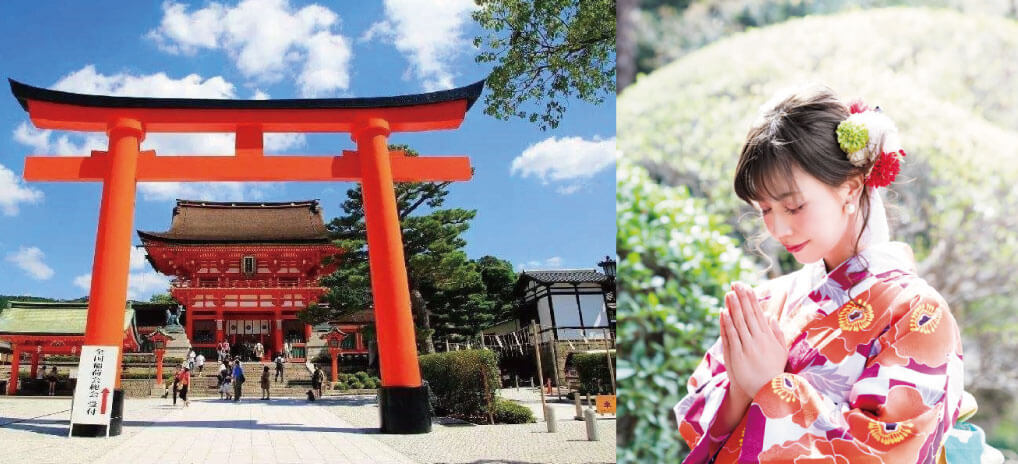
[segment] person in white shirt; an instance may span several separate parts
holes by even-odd
[[[205,359],[204,355],[199,353],[196,357],[195,360],[197,368],[198,375],[201,376],[203,375],[203,368],[205,361]]]

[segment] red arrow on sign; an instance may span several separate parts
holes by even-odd
[[[105,387],[102,391],[102,397],[101,401],[100,414],[106,414],[107,398],[109,393],[109,389]]]

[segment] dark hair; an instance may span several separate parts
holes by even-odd
[[[775,199],[787,192],[799,192],[794,180],[793,169],[797,167],[826,185],[837,188],[854,177],[866,175],[871,166],[854,167],[838,143],[836,133],[838,125],[850,116],[849,107],[829,88],[822,86],[801,87],[790,94],[776,98],[764,106],[761,116],[751,127],[741,151],[735,174],[734,187],[736,195],[747,203],[768,198]],[[859,198],[859,210],[864,224],[868,223],[870,213],[869,196],[863,193]],[[862,231],[859,232],[853,248],[853,255],[857,254]]]

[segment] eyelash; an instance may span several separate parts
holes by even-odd
[[[791,214],[792,215],[796,214],[804,208],[805,204],[804,202],[803,204],[793,209],[786,209],[787,214]],[[766,210],[761,210],[761,215],[764,216],[768,214],[771,210],[772,209],[768,209]]]

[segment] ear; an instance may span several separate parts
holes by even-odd
[[[864,180],[862,175],[857,175],[851,177],[842,184],[840,188],[843,198],[847,202],[857,203],[862,192],[865,186]]]

